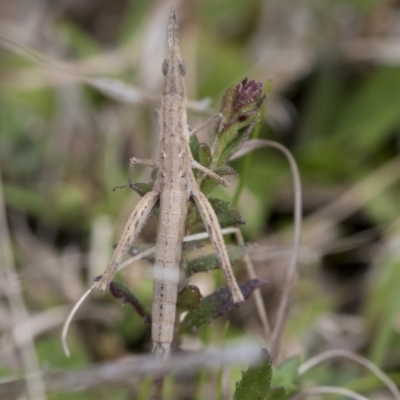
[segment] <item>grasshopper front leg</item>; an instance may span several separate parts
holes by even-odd
[[[148,166],[154,169],[154,168],[158,168],[158,163],[152,160],[148,159],[143,159],[134,157],[130,159],[130,160],[128,176],[128,179],[126,184],[113,187],[113,192],[117,189],[125,188],[127,187],[131,187],[132,184],[133,172],[135,165],[143,165]]]
[[[196,161],[192,158],[191,161],[191,167],[196,169],[208,175],[215,180],[220,184],[225,187],[229,187],[230,182],[224,178],[223,178],[217,174],[213,171],[205,167]]]
[[[192,130],[189,131],[190,136],[194,135],[201,131],[210,125],[215,123],[221,121],[223,117],[221,113],[218,113],[201,124]]]
[[[155,191],[151,191],[142,197],[131,214],[126,224],[113,256],[103,275],[97,283],[96,281],[94,288],[100,291],[106,291],[108,288],[123,258],[127,253],[133,242],[140,232],[149,215],[159,199],[159,192]]]

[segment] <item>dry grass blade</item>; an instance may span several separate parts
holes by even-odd
[[[398,65],[400,62],[400,42],[397,35],[392,37],[384,38],[378,37],[360,38],[348,41],[343,45],[346,57],[353,62],[365,61],[385,65]]]
[[[1,171],[0,172],[0,262],[3,288],[7,298],[12,316],[14,327],[28,318],[28,314],[22,294],[22,290],[14,269],[14,262],[11,248],[11,242],[7,223],[2,186]],[[26,330],[23,332],[14,329],[14,342],[20,353],[22,363],[25,374],[37,374],[40,370],[39,361],[35,349],[34,341],[30,326],[26,326]],[[26,380],[27,390],[30,398],[41,399],[46,399],[46,394],[45,387],[41,377],[36,377],[38,378]]]
[[[236,159],[244,155],[248,152],[263,147],[274,147],[283,153],[289,162],[293,179],[294,189],[294,240],[292,254],[289,266],[287,270],[284,289],[278,309],[276,322],[273,329],[269,348],[272,358],[276,360],[279,350],[280,342],[284,327],[288,318],[290,303],[297,279],[297,263],[299,255],[302,219],[302,206],[301,185],[300,176],[296,162],[289,150],[282,145],[276,142],[267,140],[249,140],[232,159]]]
[[[205,239],[209,237],[208,233],[206,232],[202,232],[198,233],[186,236],[183,238],[183,242],[187,242]],[[237,232],[237,228],[233,227],[229,227],[221,230],[224,235],[227,234],[234,234]]]
[[[269,323],[268,318],[263,299],[262,298],[261,293],[259,289],[254,291],[254,298],[258,314],[262,325],[264,330],[265,340],[268,341],[270,337],[271,333],[271,329]],[[256,275],[254,267],[250,257],[246,252],[243,258],[246,268],[248,274],[251,279],[257,279],[257,275]],[[235,228],[235,232],[234,232],[237,243],[241,246],[245,245],[242,233],[239,228]]]
[[[344,396],[356,400],[369,400],[368,398],[348,389],[337,387],[323,386],[319,386],[321,387],[317,387],[306,389],[301,392],[290,398],[290,400],[297,400],[310,397],[318,396],[322,394],[335,394],[339,396]]]
[[[74,306],[68,316],[63,326],[61,338],[62,344],[63,349],[66,356],[70,358],[70,354],[66,339],[67,337],[69,326],[74,316],[84,301],[89,295],[92,291],[96,285],[92,285],[81,297]],[[155,252],[155,246],[129,259],[123,263],[118,267],[117,271],[119,271],[126,267],[132,263],[141,259]]]
[[[331,350],[321,353],[304,363],[300,366],[298,371],[300,375],[301,375],[322,362],[336,358],[345,358],[350,359],[354,361],[363,366],[369,370],[384,383],[391,392],[396,400],[400,400],[400,392],[398,388],[394,382],[379,368],[375,364],[363,357],[352,352],[347,350],[338,349],[336,350]]]
[[[117,271],[121,271],[123,269],[127,267],[134,262],[144,258],[154,253],[155,251],[155,246],[143,251],[139,254],[135,256],[130,258],[118,266]],[[187,242],[200,240],[208,238],[209,236],[207,232],[198,233],[186,236],[183,238],[183,242]],[[223,234],[237,234],[237,228],[231,228],[225,228],[221,230]]]
[[[216,371],[222,367],[231,365],[235,363],[247,364],[255,361],[259,355],[259,348],[258,344],[241,341],[230,345],[225,345],[221,348],[208,348],[205,352],[173,354],[162,366],[152,354],[126,357],[115,361],[95,364],[79,370],[64,372],[56,372],[45,374],[42,377],[49,392],[78,391],[88,390],[97,387],[116,383],[120,386],[126,384],[130,389],[135,384],[139,384],[142,379],[149,374],[157,375],[173,369],[176,377],[187,378],[187,371],[195,372],[205,368],[211,371]],[[21,379],[17,379],[0,384],[0,399],[5,400],[10,400],[22,395],[24,389]]]
[[[161,96],[157,93],[154,93],[140,89],[116,79],[104,77],[95,77],[88,73],[84,68],[77,64],[60,61],[42,54],[28,47],[19,44],[3,36],[0,36],[0,46],[36,64],[43,68],[52,70],[69,78],[76,82],[85,83],[93,87],[109,97],[117,101],[129,103],[142,103],[159,101]],[[206,98],[199,101],[188,101],[186,107],[194,111],[211,113],[210,107],[211,99]]]
[[[82,296],[75,305],[68,316],[64,324],[62,331],[61,337],[62,345],[64,352],[67,357],[70,357],[70,352],[66,340],[70,323],[72,320],[77,311],[86,298],[87,298],[94,288],[93,284]]]
[[[19,335],[21,343],[26,344],[33,337],[37,337],[59,326],[63,323],[68,312],[68,306],[58,306],[42,312],[37,313],[20,322],[19,324],[13,327],[13,335]],[[2,344],[0,347],[0,354],[6,350],[9,350]]]

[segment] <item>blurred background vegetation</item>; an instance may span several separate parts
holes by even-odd
[[[72,358],[64,358],[60,343],[60,330],[70,308],[91,284],[91,279],[103,272],[129,213],[139,198],[130,190],[111,191],[112,187],[125,182],[130,156],[156,158],[158,131],[153,116],[162,86],[161,65],[166,52],[165,28],[171,2],[142,0],[0,0],[0,163],[1,176],[0,233],[1,347],[0,377],[6,380],[37,371],[38,365],[44,371],[72,369],[134,353],[149,352],[149,329],[129,306],[124,308],[108,295],[93,294],[81,310],[69,333]],[[193,103],[188,122],[193,127],[216,112],[225,89],[246,77],[272,85],[259,137],[280,141],[294,153],[302,178],[305,217],[300,264],[300,277],[282,347],[282,360],[295,354],[305,359],[326,349],[341,348],[361,353],[386,371],[400,384],[400,200],[400,168],[399,145],[400,121],[400,1],[388,0],[206,0],[175,2],[181,27],[181,46],[187,69],[187,93]],[[289,167],[282,155],[270,149],[256,150],[237,206],[247,221],[243,231],[247,241],[258,243],[250,251],[259,278],[270,281],[262,292],[272,322],[289,257],[292,238],[293,192]],[[307,383],[351,387],[374,399],[386,399],[379,382],[343,361],[307,373]],[[247,337],[266,345],[253,303],[250,299],[242,309],[231,314],[228,337]],[[49,398],[62,399],[125,398],[135,398],[137,387],[126,382],[117,389],[94,389],[78,392],[49,394]],[[149,305],[151,301],[150,266],[145,262],[122,273],[124,282]],[[193,278],[205,294],[216,288],[217,274],[206,275]],[[138,241],[147,244],[154,242],[156,222],[151,218]],[[207,342],[220,344],[224,322],[216,321]],[[217,189],[217,197],[231,201],[240,176],[226,189]],[[150,171],[137,167],[135,181],[149,181]],[[240,173],[243,163],[240,159],[232,164]],[[194,390],[186,386],[187,398],[193,398]],[[204,132],[202,140],[210,143],[210,132]]]

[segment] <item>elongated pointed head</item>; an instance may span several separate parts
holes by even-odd
[[[183,78],[186,73],[185,65],[180,53],[179,42],[179,28],[176,13],[174,8],[172,8],[169,17],[167,30],[168,48],[168,53],[162,65],[162,72],[166,79],[165,80],[164,95],[169,94],[176,94],[185,97],[185,90]]]
[[[171,47],[175,45],[178,46],[179,44],[179,28],[177,20],[176,12],[174,7],[172,7],[170,13],[168,23],[167,32],[168,42],[168,46]]]

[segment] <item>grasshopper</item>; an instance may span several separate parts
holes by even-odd
[[[157,113],[161,133],[159,154],[157,163],[151,160],[131,158],[128,183],[122,187],[130,186],[133,166],[137,164],[146,165],[158,169],[153,189],[142,197],[128,219],[114,254],[105,272],[94,287],[101,291],[106,291],[121,262],[139,233],[149,215],[158,202],[160,210],[157,233],[153,279],[152,332],[153,350],[158,359],[167,359],[173,338],[180,264],[182,253],[182,244],[190,196],[194,200],[211,241],[220,261],[225,277],[235,303],[244,302],[243,296],[233,274],[219,223],[215,213],[206,197],[200,190],[192,170],[193,167],[210,176],[221,184],[227,186],[229,182],[212,171],[206,168],[194,160],[189,147],[190,132],[187,124],[186,97],[184,78],[186,71],[185,65],[180,53],[178,25],[175,9],[171,8],[167,30],[168,54],[162,65],[162,72],[165,77],[165,81],[161,104],[161,111]],[[200,127],[193,131],[199,131]]]

